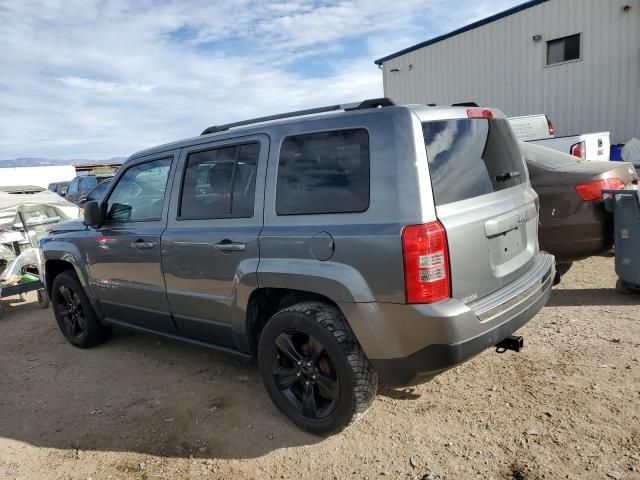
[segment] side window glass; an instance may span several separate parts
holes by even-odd
[[[100,183],[89,193],[87,197],[87,201],[99,201],[102,197],[107,189],[110,182],[107,180]]]
[[[73,195],[77,193],[78,192],[78,188],[79,178],[75,178],[75,179],[71,181],[67,190],[67,195]]]
[[[80,186],[79,190],[84,193],[88,193],[95,185],[95,177],[87,176],[89,177],[85,177],[81,178],[80,182]]]
[[[160,220],[162,216],[162,209],[171,161],[170,157],[136,165],[127,169],[114,188],[106,203],[106,219],[113,221],[145,221]]]
[[[370,184],[369,171],[369,141],[368,132],[362,129],[336,131],[297,135],[285,138],[281,146],[277,177],[276,200],[276,211],[278,215],[319,214],[362,212],[368,209]]]
[[[189,154],[184,175],[180,204],[179,217],[183,219],[210,219],[214,218],[239,217],[249,218],[253,216],[256,170],[259,151],[258,142],[240,145],[226,146]]]

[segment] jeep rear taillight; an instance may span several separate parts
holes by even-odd
[[[450,297],[450,270],[446,234],[445,230],[439,221],[435,221],[427,224],[406,226],[402,233],[403,256],[404,264],[406,301],[413,304],[426,303],[433,303]]]
[[[580,184],[575,187],[578,194],[582,199],[584,201],[594,201],[603,199],[603,195],[602,190],[617,190],[626,188],[624,182],[619,178],[609,178]]]

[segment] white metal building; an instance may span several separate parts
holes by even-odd
[[[558,136],[610,130],[612,143],[623,143],[634,137],[640,138],[640,0],[532,0],[496,15],[375,61],[382,68],[385,94],[397,103],[449,104],[472,101],[484,106],[498,107],[509,116],[545,113],[551,117]]]

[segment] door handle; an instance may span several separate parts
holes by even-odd
[[[151,249],[155,247],[156,244],[153,242],[149,242],[142,240],[138,240],[135,242],[131,243],[131,247],[135,248],[139,250]]]
[[[243,251],[246,249],[246,245],[243,243],[236,243],[229,240],[224,240],[214,245],[214,248],[219,251],[224,252],[232,252]]]

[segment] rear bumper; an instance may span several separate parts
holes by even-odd
[[[613,234],[613,218],[611,214],[605,211],[602,201],[585,204],[576,212],[565,217],[552,218],[543,220],[539,228],[539,236],[540,248],[554,255],[558,263],[566,263],[605,253],[611,250],[614,241]]]
[[[550,296],[555,269],[553,256],[542,253],[528,273],[512,284],[479,301],[466,305],[454,299],[430,305],[404,305],[376,304],[378,314],[382,314],[383,319],[377,318],[374,323],[379,329],[384,325],[383,331],[375,335],[382,344],[372,345],[371,328],[364,332],[357,319],[351,325],[382,382],[390,386],[404,386],[423,382],[443,371],[453,367],[503,340],[525,324],[542,309]]]

